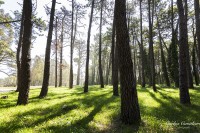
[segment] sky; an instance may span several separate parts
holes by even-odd
[[[41,37],[39,35],[33,44],[33,48],[31,50],[31,58],[33,58],[37,55],[42,56],[40,55],[45,55],[45,51],[47,38],[47,31],[43,33],[46,35]],[[18,10],[20,11],[22,7],[17,3],[23,3],[23,0],[4,0],[5,4],[3,4],[0,8],[3,9],[4,9],[5,13],[9,13],[12,16],[13,13],[12,12],[16,10]],[[49,20],[49,16],[47,16],[44,9],[44,5],[47,4],[48,4],[49,7],[51,7],[51,0],[37,0],[37,16],[40,17],[45,20]],[[82,28],[82,30],[84,33],[82,37],[80,37],[84,40],[86,40],[87,30],[89,20],[89,16],[88,15],[84,16],[86,17],[83,23],[87,24],[86,25],[85,29]],[[67,2],[66,1],[68,0],[57,0],[57,3],[62,3],[60,4],[56,4],[56,9],[58,9],[62,6],[60,5],[64,5],[66,8],[71,9],[71,8]],[[64,50],[64,58],[69,64],[69,47],[66,47]],[[91,38],[91,42],[93,42],[93,35],[97,33],[97,26],[94,25],[94,22],[93,25]],[[5,78],[7,75],[0,73],[0,78]],[[76,0],[79,2],[84,4],[87,1],[81,0]],[[33,0],[34,3],[35,0]],[[16,46],[13,47],[16,48]]]

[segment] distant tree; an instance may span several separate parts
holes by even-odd
[[[21,83],[20,87],[21,87],[19,92],[17,104],[18,105],[24,104],[24,105],[28,103],[29,92],[30,86],[30,66],[31,60],[30,49],[31,45],[32,29],[32,0],[24,0],[24,7],[23,11],[24,17],[24,28],[23,37],[22,48],[22,52],[21,71],[20,77],[21,75]]]
[[[51,45],[52,38],[53,26],[54,18],[55,10],[56,0],[53,0],[52,3],[52,5],[50,17],[49,30],[47,40],[46,50],[45,57],[45,64],[44,69],[43,82],[41,91],[39,97],[42,98],[46,96],[48,92],[49,79],[50,67],[50,61]]]
[[[185,104],[190,104],[190,99],[188,87],[188,81],[187,64],[187,31],[187,27],[186,18],[183,5],[183,1],[181,0],[177,0],[177,3],[179,18],[180,21],[179,26],[180,33],[179,38],[179,70],[180,68],[179,75],[179,80],[180,98],[180,103]]]
[[[141,120],[137,94],[136,85],[133,72],[133,65],[131,57],[131,52],[129,44],[129,37],[127,25],[126,16],[126,1],[119,0],[115,0],[116,14],[115,12],[116,32],[116,36],[117,34],[116,40],[119,62],[120,77],[121,95],[121,119],[123,123],[128,124],[139,123]]]

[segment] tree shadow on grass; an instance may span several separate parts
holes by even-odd
[[[115,101],[118,98],[113,96],[107,97],[109,93],[106,94],[104,94],[97,98],[93,99],[83,100],[82,104],[83,103],[88,105],[85,106],[89,106],[89,102],[93,102],[92,103],[90,106],[94,105],[94,109],[85,117],[81,119],[75,121],[69,125],[68,124],[62,125],[54,125],[47,127],[49,130],[53,130],[53,131],[58,133],[63,132],[77,132],[75,133],[84,132],[100,132],[100,130],[88,124],[93,121],[93,122],[95,121],[94,118],[97,114],[101,112],[102,108],[102,107],[106,106],[110,103]],[[91,101],[92,100],[94,101]]]
[[[98,113],[98,111],[100,111],[102,106],[108,102],[109,102],[110,97],[109,99],[106,99],[108,94],[111,94],[109,93],[104,93],[106,94],[102,94],[95,96],[91,96],[87,95],[86,97],[82,97],[85,99],[72,99],[72,101],[66,102],[62,102],[58,104],[51,105],[44,108],[38,107],[27,111],[22,113],[18,113],[18,114],[12,116],[10,120],[8,122],[4,122],[3,125],[0,126],[0,131],[7,133],[11,132],[11,133],[24,128],[32,128],[36,126],[46,122],[62,115],[65,115],[72,110],[80,108],[80,102],[86,105],[85,107],[89,106],[93,106],[91,104],[95,104],[94,107],[95,106],[94,110],[91,113],[88,118],[83,119],[81,123],[84,122],[85,124],[84,128],[92,119],[93,119],[94,115]],[[63,105],[67,105],[66,106],[63,110],[62,107]],[[99,100],[104,100],[102,103],[102,101],[98,103]],[[78,126],[80,124],[74,124]],[[61,128],[64,132],[64,130],[61,126]]]
[[[200,110],[200,106],[198,105],[186,105],[188,106],[182,105],[180,104],[178,99],[176,98],[174,98],[166,94],[161,91],[157,91],[159,92],[157,93],[161,95],[161,98],[157,98],[156,95],[158,95],[151,92],[147,89],[147,90],[150,95],[156,102],[160,103],[160,107],[156,108],[151,108],[151,111],[147,113],[149,113],[149,115],[157,117],[157,119],[164,119],[164,120],[172,123],[175,122],[179,123],[179,125],[175,127],[175,130],[178,132],[200,132],[200,127],[198,126],[190,125],[184,126],[186,125],[181,125],[181,122],[199,122],[199,120],[200,118],[198,113],[195,112],[198,112]]]

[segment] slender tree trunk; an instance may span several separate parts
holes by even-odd
[[[133,72],[133,63],[131,57],[131,52],[129,44],[129,37],[127,25],[126,20],[126,0],[122,1],[123,0],[115,0],[116,8],[116,16],[115,14],[116,23],[117,43],[118,54],[119,60],[120,77],[121,95],[121,116],[122,122],[126,124],[139,123],[141,120],[137,94],[136,85]]]
[[[162,70],[164,74],[165,81],[167,86],[170,87],[170,83],[168,75],[166,63],[163,49],[161,38],[160,28],[160,24],[159,21],[158,16],[156,16],[157,18],[157,23],[159,36],[159,40],[161,55],[162,69]]]
[[[71,22],[72,20],[71,31],[71,44],[70,48],[71,46],[70,51],[70,71],[69,84],[69,88],[73,88],[73,36],[74,32],[73,34],[74,30],[74,0],[72,0],[72,18]]]
[[[198,68],[200,68],[200,13],[199,0],[194,0],[195,15],[196,25],[196,33],[197,39],[198,53],[197,51],[198,59],[198,66],[199,64]]]
[[[100,82],[100,87],[103,88],[104,88],[103,74],[102,69],[101,59],[101,55],[102,51],[101,52],[102,42],[102,21],[103,13],[102,15],[103,11],[103,6],[104,2],[103,4],[104,0],[101,0],[101,6],[100,17],[100,21],[99,36],[99,74],[100,78],[99,76]]]
[[[141,75],[142,79],[141,77],[142,81],[142,87],[145,87],[146,83],[145,78],[144,68],[145,64],[144,59],[144,54],[143,50],[144,52],[143,47],[143,26],[142,22],[143,24],[142,13],[142,0],[140,0],[140,35],[141,43],[140,48],[141,62],[142,66],[141,64]]]
[[[64,17],[62,19],[62,25],[61,36],[60,49],[60,74],[59,83],[59,87],[63,86],[62,85],[62,82],[63,78],[62,80],[63,72],[63,45],[64,31],[64,20],[66,16],[65,14]]]
[[[154,92],[158,91],[157,90],[155,84],[155,64],[154,57],[153,42],[153,23],[152,25],[153,21],[152,20],[153,16],[152,16],[151,17],[151,0],[148,0],[148,6],[149,14],[148,12],[149,18],[149,51],[151,66],[151,84],[153,87]],[[154,14],[152,12],[152,15]],[[153,9],[152,11],[153,12]]]
[[[84,91],[85,93],[88,92],[88,88],[89,74],[89,60],[90,46],[90,39],[91,31],[93,15],[94,3],[95,0],[92,0],[91,11],[89,25],[88,31],[87,42],[87,49],[86,64],[85,76],[85,80]]]
[[[50,61],[51,47],[52,35],[53,29],[53,25],[55,10],[56,0],[53,0],[52,3],[51,13],[50,17],[49,30],[47,40],[46,50],[45,57],[45,62],[44,69],[43,82],[41,91],[39,97],[42,98],[46,96],[48,92],[49,79],[50,71]]]
[[[18,44],[16,57],[17,69],[17,87],[16,92],[20,92],[19,91],[21,87],[21,76],[20,73],[21,75],[20,69],[21,71],[21,60],[20,56],[22,44],[23,35],[24,27],[24,14],[23,9],[24,11],[24,4],[23,7],[21,21],[20,29],[19,38]]]
[[[30,87],[30,72],[31,58],[30,49],[31,45],[32,29],[32,0],[24,0],[24,8],[23,12],[24,16],[24,30],[23,35],[22,50],[22,54],[21,71],[20,69],[21,75],[21,83],[20,88],[21,86],[18,97],[17,105],[22,105],[28,104],[29,91]]]
[[[57,35],[57,18],[56,16],[56,21],[55,34],[56,38],[55,49],[55,89],[57,86],[57,61],[58,63],[57,58],[57,50],[58,46],[57,42],[58,44]]]
[[[184,10],[182,0],[177,0],[178,12],[180,21],[179,28],[180,32],[179,41],[179,68],[180,70],[179,75],[180,79],[179,80],[180,98],[180,103],[185,104],[190,104],[190,99],[188,87],[188,83],[187,66],[187,29],[186,16],[184,14]]]

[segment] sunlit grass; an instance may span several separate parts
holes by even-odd
[[[92,132],[90,133],[104,132],[111,133],[113,132],[120,133],[145,132],[200,132],[200,89],[198,88],[190,90],[191,99],[192,105],[184,106],[179,103],[179,91],[175,88],[159,88],[157,93],[154,93],[151,88],[140,88],[138,85],[138,93],[140,108],[142,119],[141,125],[138,127],[132,125],[130,126],[121,124],[120,119],[120,98],[118,97],[112,96],[112,86],[106,86],[106,88],[102,89],[97,86],[91,86],[87,94],[83,93],[83,88],[78,86],[74,89],[62,88],[50,88],[48,96],[43,99],[39,99],[38,96],[41,89],[32,89],[30,92],[30,98],[28,106],[16,106],[16,102],[18,93],[14,92],[6,93],[1,93],[0,96],[8,95],[8,99],[0,99],[0,133],[21,133],[25,132],[30,133],[53,132],[64,133],[62,132],[71,133],[71,132],[78,133],[85,133]],[[190,122],[199,123],[199,125],[181,125],[181,124]]]

